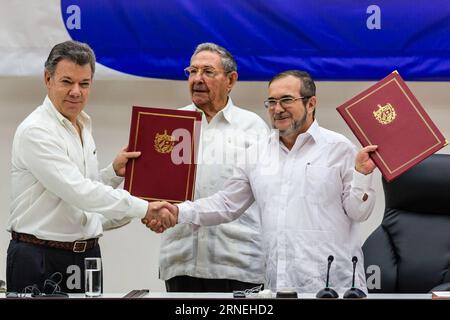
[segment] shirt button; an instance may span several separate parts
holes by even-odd
[[[362,202],[363,200],[365,202],[368,198],[368,196],[365,192],[362,198]]]

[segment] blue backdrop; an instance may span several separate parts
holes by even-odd
[[[267,80],[278,72],[289,69],[307,69],[317,80],[378,80],[397,69],[406,80],[450,80],[450,0],[387,0],[383,1],[347,0],[165,0],[136,1],[124,0],[61,0],[62,18],[72,38],[90,44],[97,54],[98,62],[113,69],[138,76],[171,79],[185,79],[183,70],[189,63],[189,59],[196,45],[205,41],[218,43],[231,51],[238,63],[239,76],[241,80]],[[74,4],[79,8],[78,25],[73,26],[74,12],[67,9]]]

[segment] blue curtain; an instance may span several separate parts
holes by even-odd
[[[208,0],[159,0],[141,1],[119,0],[82,0],[78,1],[61,0],[62,18],[70,35],[73,39],[89,43],[94,48],[99,62],[108,67],[125,73],[146,77],[170,79],[185,79],[183,69],[188,66],[190,57],[196,45],[202,42],[214,42],[227,48],[235,57],[238,63],[239,76],[241,80],[267,80],[280,71],[291,69],[307,70],[316,80],[378,80],[397,69],[405,80],[450,80],[450,0],[387,0],[383,1],[347,0],[228,0],[224,1]],[[80,10],[75,18],[74,11],[69,8],[75,4]],[[72,22],[77,18],[78,26]]]

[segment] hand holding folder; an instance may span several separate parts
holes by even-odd
[[[369,145],[378,145],[377,149],[371,156],[373,160],[381,172],[386,181],[391,181],[413,166],[445,146],[447,142],[441,133],[397,72],[393,72],[388,76],[340,106],[336,108],[364,148]]]

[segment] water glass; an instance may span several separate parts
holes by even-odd
[[[85,258],[85,295],[88,297],[93,297],[100,296],[102,292],[102,288],[101,269],[102,267],[101,258]]]

